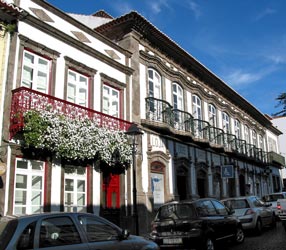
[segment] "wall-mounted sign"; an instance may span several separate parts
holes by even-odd
[[[224,165],[222,166],[221,167],[221,174],[222,178],[234,178],[234,169],[233,165]]]
[[[4,175],[6,171],[7,167],[5,163],[0,163],[0,176]]]

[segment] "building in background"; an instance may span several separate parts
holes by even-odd
[[[272,117],[271,122],[272,120],[273,125],[279,129],[283,134],[278,138],[279,142],[279,147],[280,153],[284,158],[285,160],[286,154],[286,116],[280,116],[278,117]],[[281,169],[281,174],[283,181],[283,185],[284,191],[286,188],[286,171],[285,167]]]
[[[1,156],[2,166],[0,192],[0,214],[19,214],[49,211],[85,211],[102,215],[120,225],[134,230],[132,189],[136,184],[140,230],[140,235],[150,231],[150,223],[158,206],[168,201],[204,197],[222,198],[248,194],[261,195],[282,190],[280,171],[285,166],[285,160],[278,148],[278,141],[281,131],[272,125],[270,120],[208,69],[137,12],[131,12],[116,19],[101,10],[90,16],[65,13],[43,0],[20,0],[10,4],[1,0],[0,19],[4,25],[15,24],[15,32],[9,32],[1,37],[1,53],[2,57],[1,66],[2,101],[1,106]],[[143,134],[136,147],[136,179],[131,175],[130,153],[125,132],[132,122],[140,125]]]

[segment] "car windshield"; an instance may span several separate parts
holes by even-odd
[[[224,204],[228,207],[232,209],[240,209],[249,208],[249,206],[248,202],[244,199],[239,199],[241,200],[230,200],[224,201]]]
[[[162,207],[160,209],[157,215],[157,219],[166,219],[170,218],[175,219],[184,219],[192,217],[195,215],[194,208],[192,205],[188,204],[170,204]]]

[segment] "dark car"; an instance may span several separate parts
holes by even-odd
[[[96,215],[85,213],[45,213],[18,217],[2,217],[0,220],[0,250],[14,250],[43,249],[72,250],[91,250],[96,249],[107,250],[158,250],[159,248],[155,243],[142,237],[129,235],[127,231],[122,229],[110,222]]]
[[[244,240],[244,233],[240,222],[234,214],[218,200],[210,198],[205,198],[192,201],[186,201],[172,202],[165,204],[159,208],[154,220],[152,223],[152,231],[150,235],[150,238],[159,245],[161,249],[188,249],[193,248],[203,250],[208,250],[215,249],[215,246],[220,242],[231,241],[237,243],[242,243]]]

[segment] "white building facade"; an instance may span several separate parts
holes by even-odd
[[[99,214],[122,226],[132,229],[133,202],[132,191],[136,185],[140,230],[140,235],[150,231],[150,224],[157,208],[166,201],[205,197],[215,197],[219,199],[227,197],[251,194],[259,196],[282,189],[280,171],[286,161],[279,152],[278,137],[282,134],[269,120],[247,101],[138,13],[132,12],[115,19],[103,11],[98,12],[91,16],[71,15],[62,12],[45,1],[37,0],[18,0],[11,4],[0,0],[1,7],[2,25],[15,24],[16,30],[4,34],[2,39],[1,84],[2,93],[1,100],[1,160],[0,211],[1,215],[32,213],[47,211],[84,211]],[[136,147],[136,183],[131,174],[132,166],[122,164],[124,154],[130,153],[124,133],[132,123],[138,124],[143,133]],[[54,130],[61,131],[61,142],[57,140]],[[71,153],[83,152],[76,159],[71,157]],[[114,160],[113,150],[118,153]],[[48,129],[49,135],[42,139]],[[89,156],[94,151],[94,158]],[[72,130],[76,123],[77,129]]]

